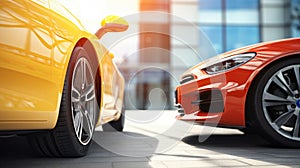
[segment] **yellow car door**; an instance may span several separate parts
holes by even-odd
[[[52,39],[51,26],[49,20],[48,9],[48,5],[47,1],[42,1],[36,0],[32,1],[18,0],[12,1],[0,0],[0,73],[1,79],[0,86],[0,130],[15,129],[22,129],[31,128],[32,123],[46,123],[48,119],[50,111],[55,111],[57,100],[49,98],[52,93],[51,90],[56,86],[51,82],[52,76],[51,72],[52,66]],[[7,123],[2,125],[1,123]]]

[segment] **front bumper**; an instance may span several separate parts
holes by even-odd
[[[178,109],[179,114],[176,118],[180,120],[191,121],[203,122],[211,119],[215,119],[219,118],[224,111],[224,97],[221,90],[217,88],[206,88],[202,90],[198,88],[196,84],[196,80],[194,83],[191,83],[187,85],[182,85],[178,87],[177,88],[175,92],[175,105]]]
[[[202,73],[194,74],[195,78],[193,80],[187,81],[178,86],[175,91],[175,105],[178,109],[179,114],[176,118],[179,120],[195,122],[199,124],[210,124],[222,126],[237,127],[245,127],[245,106],[247,91],[245,88],[249,77],[253,71],[243,69],[243,65],[240,68],[222,73],[213,75],[210,75]]]

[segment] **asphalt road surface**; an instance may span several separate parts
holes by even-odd
[[[48,158],[35,155],[29,145],[25,137],[14,137],[0,138],[0,168],[13,167],[49,167],[53,168],[57,167],[84,168],[94,167],[103,168],[170,168],[184,167],[188,168],[197,167],[294,167],[300,167],[300,149],[294,149],[280,148],[269,144],[259,137],[255,135],[245,135],[238,130],[217,128],[194,125],[177,121],[174,118],[176,111],[165,111],[161,112],[153,111],[125,111],[128,115],[124,132],[123,133],[109,132],[102,132],[101,128],[97,128],[90,151],[86,157],[78,158]]]

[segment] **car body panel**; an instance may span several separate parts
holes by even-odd
[[[82,41],[87,41],[91,45],[92,53],[96,54],[99,62],[99,74],[102,81],[101,86],[100,119],[105,110],[103,109],[107,95],[117,100],[123,99],[123,94],[111,96],[111,90],[116,86],[121,89],[124,89],[124,79],[113,63],[112,58],[108,52],[95,35],[87,32],[76,18],[65,8],[53,0],[32,0],[34,1],[20,0],[12,1],[6,0],[0,1],[0,36],[0,73],[1,77],[0,88],[0,130],[20,130],[43,129],[51,129],[55,127],[58,116],[61,99],[68,63],[72,54],[73,49]],[[114,106],[115,113],[109,120],[117,119],[122,106],[119,102]],[[106,75],[117,78],[120,83],[114,84],[106,81]],[[112,68],[111,72],[103,72],[103,67],[108,67]],[[98,125],[105,122],[99,120]]]
[[[274,62],[290,56],[300,55],[300,38],[290,39],[280,40],[271,42],[261,43],[225,53],[207,61],[200,63],[189,70],[183,75],[192,74],[197,78],[181,85],[176,88],[177,92],[177,106],[179,105],[184,109],[184,114],[176,117],[180,120],[195,121],[201,124],[216,124],[220,126],[233,127],[246,127],[245,110],[246,102],[249,89],[254,80],[260,73]],[[256,56],[245,64],[227,71],[210,75],[201,69],[209,62],[225,57],[244,53],[255,52]],[[202,112],[196,104],[191,103],[196,100],[199,93],[206,90],[213,90],[215,89],[220,90],[224,101],[224,110],[217,113],[209,112]]]

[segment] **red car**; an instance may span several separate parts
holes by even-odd
[[[208,60],[204,61],[190,69],[182,75],[180,83],[175,92],[175,103],[180,114],[177,119],[185,121],[192,121],[201,124],[237,128],[241,130],[254,130],[270,141],[278,145],[290,147],[300,147],[300,52],[300,38],[292,38],[276,41],[262,43],[246,47],[225,53]]]

